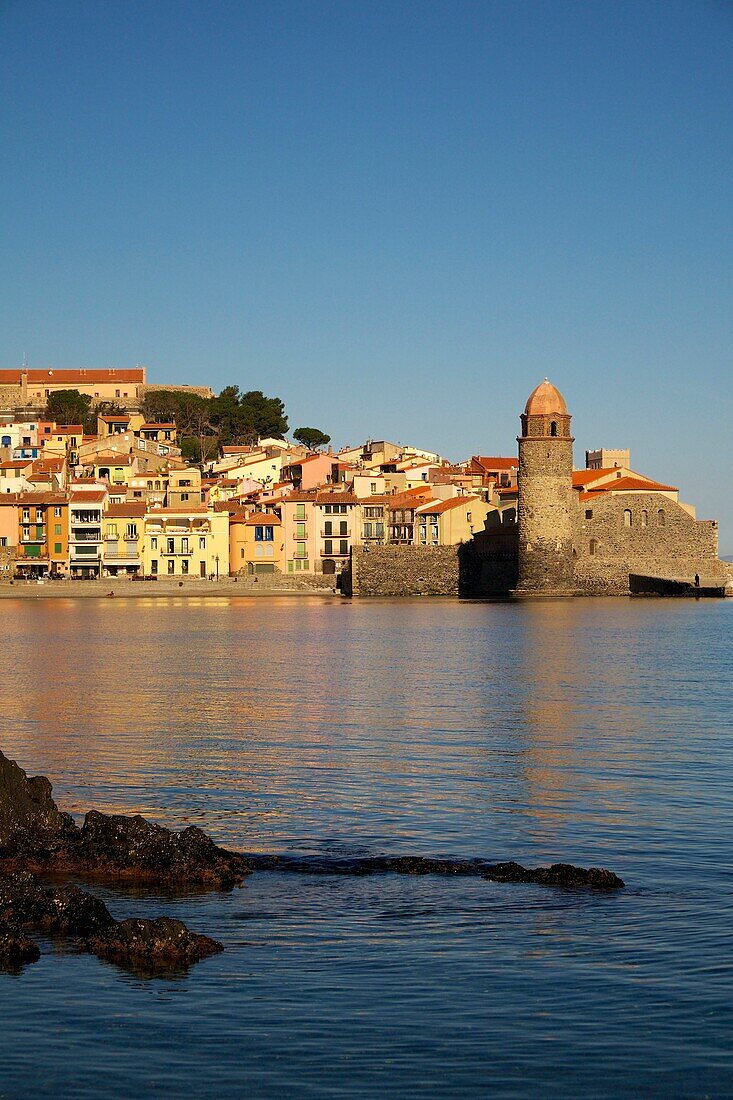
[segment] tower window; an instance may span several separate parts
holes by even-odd
[[[585,512],[585,519],[587,520],[591,520],[593,516],[593,512],[592,509],[586,509]]]
[[[550,425],[550,434],[553,438],[557,436],[557,425],[556,421],[552,421]]]
[[[624,526],[628,527],[632,527],[632,513],[630,509],[624,509]]]
[[[589,553],[591,556],[595,556],[597,551],[597,539],[591,539],[589,543]]]
[[[641,527],[645,529],[648,525],[648,512],[645,508],[641,513]]]
[[[663,509],[658,509],[658,526],[662,527],[665,526],[666,520],[665,513]]]

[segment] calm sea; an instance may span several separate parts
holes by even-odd
[[[0,1097],[195,1097],[732,1096],[733,1088],[733,747],[731,716],[733,601],[611,600],[491,604],[450,601],[344,602],[316,599],[140,600],[1,601],[0,747],[30,771],[49,774],[64,809],[139,810],[166,825],[200,824],[223,844],[244,850],[332,853],[413,853],[605,865],[626,879],[626,890],[607,895],[457,879],[390,877],[359,879],[257,873],[235,893],[178,899],[104,894],[115,916],[169,913],[224,941],[227,950],[176,979],[145,980],[57,945],[18,977],[0,975]]]

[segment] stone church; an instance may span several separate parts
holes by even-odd
[[[729,578],[727,565],[718,560],[717,521],[697,521],[691,508],[678,502],[670,488],[617,473],[619,481],[606,483],[601,492],[584,492],[574,485],[571,417],[562,394],[546,378],[531,394],[522,413],[518,471],[518,501],[515,533],[516,543],[516,595],[617,595],[648,591],[675,591],[675,585],[699,585],[704,588],[724,587]],[[480,545],[485,586],[498,590],[507,586],[512,554],[505,529],[501,554],[494,553],[490,534]]]

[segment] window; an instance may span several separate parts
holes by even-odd
[[[347,521],[341,521],[339,527],[339,534],[343,536],[347,535],[348,531],[348,526]]]
[[[118,536],[118,532],[116,523],[109,523],[107,527],[107,532],[108,536],[116,538]]]
[[[593,510],[591,509],[586,509],[585,512],[585,519],[587,520],[591,520],[593,516]]]
[[[663,509],[659,509],[657,514],[658,518],[658,526],[661,527],[665,526],[666,521],[666,517],[665,513]]]
[[[181,564],[182,574],[188,574],[189,568],[189,564],[188,560],[184,558]]]
[[[550,434],[553,438],[557,436],[557,423],[553,420],[550,425]]]
[[[466,519],[469,524],[472,520],[472,514],[469,510],[466,515]]]
[[[180,495],[181,502],[188,501],[189,499],[189,494],[186,492],[182,492]]]
[[[168,562],[167,571],[169,575],[173,575],[175,568],[175,562],[172,557]]]
[[[306,558],[306,547],[305,543],[298,543],[296,546],[296,558]]]
[[[189,550],[189,541],[188,537],[183,537],[181,540],[181,553],[187,554]]]
[[[632,527],[632,513],[630,509],[625,509],[623,514],[624,524],[625,527]]]
[[[55,543],[54,550],[55,554],[61,554],[62,552],[62,544],[60,543]]]
[[[62,528],[61,524],[55,524],[54,527],[54,535],[59,537],[62,533]]]
[[[115,395],[118,399],[121,395],[121,393],[119,389],[116,389],[115,394]]]
[[[305,504],[296,504],[296,520],[305,520]]]
[[[306,539],[306,527],[305,523],[297,523],[296,528],[296,539]]]
[[[6,536],[1,536],[0,539],[0,546],[5,548],[8,544]]]
[[[326,539],[324,543],[324,553],[327,555],[331,555],[333,552],[333,543],[331,539]]]
[[[325,513],[330,515],[332,512],[332,507],[329,503],[324,506],[324,511]]]
[[[648,512],[645,508],[641,513],[641,527],[645,529],[648,525]]]
[[[264,540],[269,542],[273,542],[274,532],[274,528],[271,526],[266,526],[264,530]]]
[[[56,518],[60,518],[62,514],[62,510],[60,506],[56,506],[55,508],[54,506],[54,515]]]
[[[328,536],[332,535],[333,533],[332,521],[324,521],[324,534]]]
[[[134,523],[128,523],[126,527],[126,539],[137,539],[138,534],[137,525]]]
[[[27,508],[23,508],[22,513],[22,519],[24,523],[30,522],[30,510]]]
[[[26,526],[22,528],[22,536],[24,541],[30,540],[30,528]]]
[[[151,550],[157,550],[158,546],[158,541],[157,537],[153,536],[152,538],[151,536]]]
[[[172,555],[175,551],[175,542],[174,538],[169,537],[167,540],[167,553]]]
[[[204,537],[200,537],[199,540],[199,549],[201,550],[205,550],[206,548],[206,538]]]
[[[243,559],[245,555],[244,548],[240,548],[240,558]]]
[[[255,541],[259,542],[263,541],[263,536],[264,528],[261,526],[255,526]]]
[[[589,545],[589,552],[591,556],[595,556],[597,551],[597,540],[591,538]]]
[[[348,540],[342,539],[340,542],[340,555],[346,555],[349,553]]]
[[[372,522],[365,522],[363,528],[363,537],[367,539],[372,537]]]
[[[370,488],[372,495],[375,495],[377,492],[377,484],[376,482],[372,482]]]

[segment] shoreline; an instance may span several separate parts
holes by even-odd
[[[102,581],[18,582],[0,584],[0,599],[107,599],[114,598],[125,599],[181,597],[205,599],[237,596],[244,597],[302,597],[315,596],[331,598],[342,596],[341,592],[333,588],[274,586],[237,582],[229,578],[211,582],[207,581],[182,583],[136,582],[126,581],[119,578],[108,578]]]

